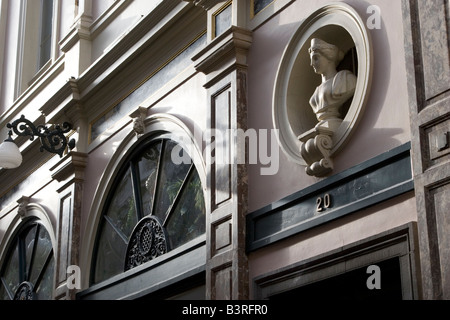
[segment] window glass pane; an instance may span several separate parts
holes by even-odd
[[[205,233],[205,209],[203,192],[200,179],[196,171],[194,170],[189,179],[182,193],[174,211],[170,217],[167,226],[167,231],[171,243],[171,247],[175,248]]]
[[[127,167],[125,173],[112,191],[112,197],[108,198],[108,206],[103,219],[103,226],[100,232],[96,247],[95,268],[93,276],[94,283],[98,283],[124,272],[127,249],[131,234],[141,218],[150,215],[165,223],[164,228],[169,230],[167,241],[171,241],[172,249],[205,233],[205,209],[203,191],[198,174],[191,163],[175,164],[172,160],[172,151],[180,151],[173,148],[179,144],[169,140],[159,140],[154,142],[146,148],[132,156],[129,163],[134,167]],[[142,212],[137,213],[137,208],[142,208]],[[167,217],[168,213],[172,213],[169,219]]]
[[[129,168],[116,188],[108,209],[107,215],[115,227],[128,239],[131,234],[134,227],[138,222],[137,216],[132,182],[131,171]]]
[[[26,274],[29,270],[30,264],[31,263],[32,255],[34,250],[34,246],[36,234],[38,227],[39,226],[35,225],[34,226],[30,228],[26,231],[25,240],[24,238],[25,252],[26,253],[25,260],[25,268],[24,270]],[[24,281],[24,280],[28,280],[28,276],[29,275],[25,274],[25,279],[21,279]]]
[[[43,272],[44,265],[46,262],[52,250],[52,245],[49,233],[45,229],[41,227],[39,230],[39,236],[37,244],[31,273],[30,282],[36,283],[41,272]]]
[[[35,284],[37,285],[37,289],[35,288],[38,300],[48,300],[52,299],[52,294],[54,267],[54,257],[52,256],[51,260],[44,270],[42,270],[43,272],[43,276],[40,282],[41,283]]]
[[[253,7],[254,13],[255,15],[261,11],[271,3],[275,0],[253,0],[254,2],[254,9]]]
[[[16,240],[13,251],[9,259],[6,263],[4,272],[2,276],[2,284],[7,286],[9,291],[11,291],[13,296],[20,283],[20,276],[19,257],[19,253],[18,246]]]
[[[51,50],[50,46],[51,42],[50,43],[50,38],[47,38],[42,44],[41,42],[40,55],[40,59],[38,69],[40,69],[50,60]]]
[[[126,249],[126,244],[123,240],[107,221],[103,226],[99,244],[98,242],[95,276],[94,280],[96,283],[107,279],[124,271],[124,265]]]
[[[138,164],[140,177],[140,187],[142,200],[143,216],[146,216],[152,213],[152,209],[158,169],[158,165],[160,157],[161,149],[161,143],[156,144],[144,152],[140,159]]]
[[[26,226],[17,236],[12,250],[5,265],[1,279],[3,284],[7,284],[8,290],[2,285],[0,293],[0,299],[12,299],[17,292],[18,287],[26,281],[31,283],[34,287],[35,292],[39,286],[42,286],[42,294],[36,294],[36,299],[52,299],[53,287],[54,264],[53,249],[49,233],[44,227],[37,223],[33,222]]]
[[[157,187],[156,210],[154,214],[163,222],[165,221],[167,211],[175,199],[185,179],[191,165],[189,164],[175,164],[171,159],[171,154],[173,149],[177,144],[171,141],[167,141],[166,144],[161,165],[161,171]]]
[[[1,282],[0,280],[0,300],[10,300],[10,298],[4,286]]]
[[[41,6],[42,10],[41,14],[40,37],[40,41],[39,64],[39,69],[44,66],[47,61],[50,60],[51,54],[51,42],[52,30],[53,8],[53,0],[41,0]]]
[[[230,28],[232,21],[232,7],[233,6],[229,5],[214,17],[215,32],[215,37],[217,37]]]

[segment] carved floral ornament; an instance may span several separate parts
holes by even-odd
[[[328,175],[333,171],[333,156],[343,148],[362,115],[370,85],[372,70],[372,60],[371,41],[364,22],[351,6],[341,3],[333,3],[319,9],[303,22],[286,47],[278,72],[274,90],[273,113],[274,126],[278,131],[278,140],[282,149],[290,159],[304,166],[307,174],[312,176],[321,177]]]

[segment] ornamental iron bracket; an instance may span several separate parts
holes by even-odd
[[[28,282],[22,282],[17,289],[13,300],[34,300],[36,299],[36,295],[34,292],[34,287],[32,283]]]
[[[140,265],[156,258],[168,252],[169,248],[166,232],[157,218],[152,216],[147,216],[142,219],[135,227],[131,235],[127,249],[124,270],[124,272]]]
[[[68,145],[71,150],[75,147],[75,138],[68,141],[64,134],[70,132],[72,129],[72,125],[65,121],[62,126],[58,125],[54,125],[53,127],[48,127],[44,125],[35,126],[32,122],[26,119],[23,114],[19,119],[7,124],[7,128],[11,129],[8,134],[11,141],[12,131],[19,136],[30,136],[30,141],[33,141],[35,137],[39,137],[41,144],[40,151],[46,150],[48,152],[57,154],[62,157]]]

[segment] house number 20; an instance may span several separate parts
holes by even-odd
[[[322,212],[330,208],[331,208],[332,203],[331,202],[331,198],[330,194],[325,194],[322,198],[322,196],[317,198],[316,203],[316,211],[318,212]]]

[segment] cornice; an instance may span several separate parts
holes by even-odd
[[[50,123],[58,122],[62,110],[67,108],[67,106],[71,106],[78,103],[80,98],[77,79],[72,77],[67,80],[65,84],[60,87],[55,93],[39,110],[46,118],[46,121]]]
[[[180,5],[180,1],[172,0],[170,1],[165,1],[147,16],[145,17],[121,39],[119,43],[94,63],[82,74],[77,78],[71,77],[57,89],[51,97],[39,109],[40,113],[45,116],[46,122],[54,123],[68,120],[73,123],[86,114],[82,104],[93,95],[101,87],[101,83],[106,81],[115,74],[138,54],[138,51],[145,47],[145,43],[151,41],[157,37],[180,16],[185,13],[189,5],[184,3]],[[81,37],[88,39],[91,22],[90,17],[84,17],[82,16],[69,34],[61,42],[68,49]],[[130,2],[129,0],[121,1],[123,7]]]
[[[232,27],[215,39],[195,56],[191,59],[196,63],[195,67],[198,71],[208,75],[208,81],[205,86],[208,87],[213,83],[217,75],[238,68],[248,68],[248,63],[247,59],[248,51],[252,44],[252,32],[243,28],[232,26]]]
[[[14,102],[11,107],[9,107],[7,111],[0,115],[0,127],[3,127],[15,117],[26,110],[27,114],[28,119],[33,120],[41,115],[36,114],[37,108],[30,111],[26,109],[28,104],[40,94],[44,87],[54,80],[64,72],[65,63],[64,54],[57,59],[57,61],[38,79],[18,98]]]
[[[52,178],[60,182],[64,181],[69,178],[72,177],[79,180],[84,180],[84,170],[87,165],[88,158],[87,154],[78,152],[70,152],[65,156],[54,166],[50,170],[52,173]]]
[[[92,39],[91,35],[90,28],[92,24],[92,17],[90,16],[82,15],[74,25],[67,35],[59,42],[60,47],[62,52],[68,52],[78,41],[82,40],[86,40],[91,41]]]
[[[140,49],[144,48],[146,43],[159,36],[171,23],[178,16],[184,12],[187,5],[182,5],[179,10],[173,11],[180,5],[179,1],[172,0],[165,1],[154,9],[154,10],[140,20],[135,27],[122,37],[120,41],[88,68],[78,79],[78,86],[83,98],[95,93],[94,87],[98,87],[99,83],[104,81],[114,73],[119,72],[118,64],[124,65],[135,56],[139,54]]]

